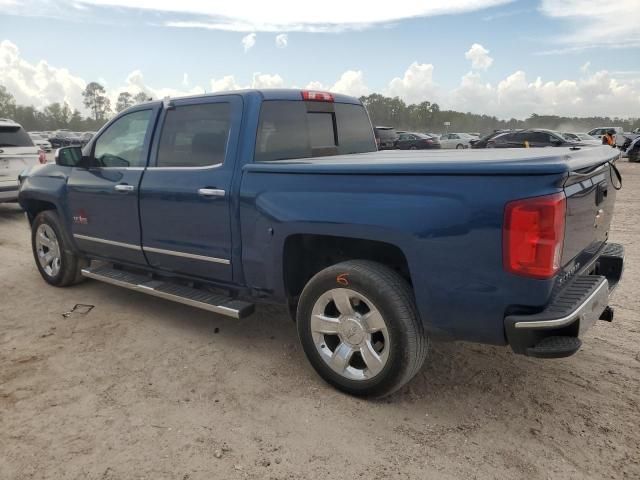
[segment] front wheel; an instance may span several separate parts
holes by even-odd
[[[456,149],[464,149],[464,145],[460,144],[459,143],[456,147]]]
[[[311,279],[303,290],[297,309],[297,328],[303,348],[311,364],[323,379],[340,390],[353,395],[381,397],[392,393],[402,387],[419,371],[426,357],[429,343],[416,309],[410,286],[400,275],[390,268],[372,261],[353,260],[340,263],[322,270]]]
[[[60,221],[55,211],[47,210],[38,214],[32,223],[32,248],[37,267],[44,280],[52,285],[62,287],[81,282],[83,278],[80,273],[81,269],[89,264],[87,260],[75,254],[63,235]]]

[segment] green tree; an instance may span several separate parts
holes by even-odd
[[[15,99],[12,94],[7,91],[6,87],[0,84],[0,117],[5,118],[5,117],[12,118],[15,113],[16,104]]]
[[[120,112],[128,108],[134,104],[134,97],[128,92],[121,92],[118,97],[116,105],[116,112]]]
[[[80,111],[78,109],[74,109],[72,112],[68,122],[69,129],[73,131],[81,131],[86,129],[86,123],[82,116]]]
[[[105,119],[111,110],[110,101],[106,96],[106,90],[102,85],[96,82],[90,82],[83,92],[84,102],[85,107],[91,111],[95,120],[97,121]]]
[[[43,113],[48,128],[52,129],[69,128],[69,123],[72,116],[72,110],[66,102],[62,104],[55,102],[44,108]]]
[[[144,92],[140,92],[134,96],[133,99],[136,104],[144,102],[154,100],[151,96]]]

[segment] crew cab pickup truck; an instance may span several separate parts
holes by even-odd
[[[353,395],[382,396],[395,391],[411,379],[424,363],[432,337],[509,346],[519,354],[544,358],[569,356],[578,350],[586,330],[598,319],[612,320],[608,297],[622,275],[623,248],[607,241],[620,177],[615,166],[618,151],[607,147],[438,151],[378,151],[369,116],[357,98],[323,92],[292,90],[247,90],[143,103],[121,112],[100,130],[83,149],[68,146],[57,151],[56,164],[40,165],[22,175],[19,199],[31,225],[34,260],[45,282],[62,288],[88,278],[239,319],[251,314],[259,301],[286,305],[295,319],[301,343],[312,366],[327,382]]]

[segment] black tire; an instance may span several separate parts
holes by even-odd
[[[456,149],[464,149],[464,145],[462,144],[458,144],[456,147]]]
[[[399,389],[412,379],[423,365],[429,349],[429,339],[425,332],[417,311],[410,286],[398,273],[386,266],[372,261],[358,260],[350,260],[328,267],[317,274],[308,282],[301,294],[297,310],[297,327],[300,340],[306,355],[313,367],[324,380],[338,389],[355,396],[379,397],[388,395]],[[386,363],[380,372],[371,378],[354,380],[335,372],[322,358],[314,342],[311,326],[311,318],[314,305],[324,293],[337,288],[344,288],[345,277],[348,283],[348,288],[370,299],[381,314],[389,334],[389,349]]]
[[[58,216],[54,210],[46,210],[39,213],[34,220],[32,224],[31,240],[34,259],[39,272],[45,281],[53,286],[64,287],[79,283],[85,279],[81,274],[81,269],[89,265],[89,261],[74,252],[66,235],[65,235]],[[54,232],[57,238],[60,252],[60,268],[56,275],[49,275],[39,262],[36,244],[36,236],[38,227],[43,224],[49,226]]]

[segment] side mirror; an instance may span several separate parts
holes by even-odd
[[[55,155],[55,160],[56,164],[60,166],[73,167],[78,166],[82,161],[82,151],[80,147],[76,146],[69,146],[57,149]]]

